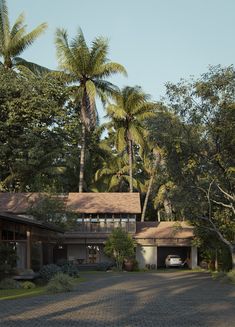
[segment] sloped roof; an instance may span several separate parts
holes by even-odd
[[[139,193],[70,193],[66,196],[56,196],[59,200],[63,201],[65,205],[67,210],[79,213],[129,213],[136,214],[141,212],[140,200]],[[44,194],[42,193],[0,193],[0,212],[5,212],[19,214],[26,213],[28,209],[35,205],[42,198]]]
[[[48,223],[39,221],[34,219],[33,217],[26,215],[15,214],[11,213],[11,214],[3,212],[0,212],[0,219],[1,219],[18,223],[35,226],[43,229],[50,230],[56,232],[64,233],[64,230],[61,228],[53,224]]]
[[[40,193],[0,193],[0,212],[20,213],[24,213],[41,197]]]
[[[147,239],[149,238],[158,239],[183,238],[193,238],[194,236],[194,227],[190,225],[183,221],[181,222],[177,221],[179,222],[137,222],[135,238],[140,239]]]
[[[141,213],[140,198],[139,193],[69,193],[67,200],[67,210],[79,213],[129,213],[136,214]]]

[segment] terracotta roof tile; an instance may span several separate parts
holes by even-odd
[[[24,213],[31,207],[33,203],[39,199],[40,195],[39,193],[0,193],[0,211],[3,212],[20,213]]]
[[[140,200],[139,193],[69,193],[69,196],[58,196],[58,199],[62,200],[66,206],[67,210],[79,213],[128,213],[137,214],[141,212]],[[34,203],[38,202],[43,193],[0,193],[0,212],[21,213],[26,213],[29,208],[34,205]]]
[[[139,193],[69,193],[67,203],[67,210],[68,210],[80,213],[129,213],[136,214],[141,213],[140,198]]]
[[[143,238],[141,239],[148,238],[156,238],[160,239],[167,238],[193,238],[194,236],[194,232],[193,234],[194,227],[189,225],[185,222],[137,222],[137,228],[135,238]]]

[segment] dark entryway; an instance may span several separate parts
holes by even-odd
[[[165,260],[167,256],[168,255],[172,254],[177,255],[179,255],[183,261],[188,257],[189,258],[190,258],[191,248],[189,247],[158,247],[157,250],[157,266],[158,268],[165,267]]]

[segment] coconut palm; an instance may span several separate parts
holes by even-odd
[[[130,182],[128,162],[125,157],[116,155],[117,154],[113,154],[112,157],[110,156],[109,160],[105,160],[102,168],[98,169],[95,175],[95,179],[99,184],[100,185],[104,186],[104,191],[121,192],[126,191]],[[133,179],[133,183],[136,188],[140,188],[141,186],[139,182],[135,179]]]
[[[39,35],[43,33],[47,27],[47,23],[42,23],[30,32],[28,34],[26,31],[25,19],[23,13],[19,15],[19,16],[11,28],[10,25],[8,13],[8,8],[5,0],[0,0],[0,57],[2,57],[3,61],[1,64],[6,68],[11,68],[14,66],[22,65],[27,67],[32,70],[35,69],[38,71],[43,68],[40,66],[22,59],[23,58],[17,57],[37,39]]]
[[[158,166],[162,164],[164,152],[163,151],[159,146],[154,146],[156,147],[152,147],[152,155],[150,159],[149,156],[144,156],[144,168],[150,177],[147,183],[147,189],[142,211],[141,218],[142,223],[145,219],[145,216],[147,207],[153,184],[156,174]]]
[[[144,121],[148,118],[154,117],[155,113],[154,112],[157,107],[155,103],[149,101],[149,96],[144,93],[140,87],[136,86],[137,87],[124,87],[119,93],[115,94],[114,99],[115,102],[108,105],[107,110],[108,116],[111,120],[111,122],[107,124],[108,128],[112,129],[115,134],[115,144],[118,151],[123,152],[124,150],[128,153],[129,163],[129,188],[130,192],[133,192],[133,145],[135,144],[141,147],[144,147],[146,135],[146,130],[144,127]]]
[[[62,69],[67,82],[71,84],[74,96],[75,104],[80,108],[80,117],[82,124],[82,137],[81,142],[80,165],[79,188],[79,192],[83,192],[84,171],[86,140],[86,135],[88,131],[92,131],[96,124],[97,114],[95,102],[96,96],[99,96],[103,102],[105,97],[117,92],[117,87],[116,87],[105,79],[116,73],[121,73],[126,74],[125,68],[121,65],[117,63],[109,61],[107,57],[108,51],[108,41],[102,37],[95,38],[90,48],[88,46],[85,40],[83,33],[80,29],[74,39],[69,43],[67,32],[63,29],[57,29],[56,34],[56,43],[57,53],[60,69]]]

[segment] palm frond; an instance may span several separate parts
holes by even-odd
[[[41,77],[51,72],[51,70],[45,67],[39,65],[32,62],[27,61],[19,57],[15,57],[13,61],[14,65],[18,67],[19,69],[21,65],[22,66],[26,68],[34,74],[35,76],[40,77]]]

